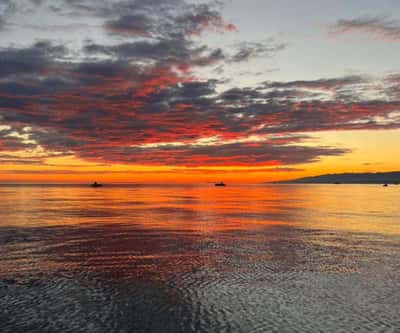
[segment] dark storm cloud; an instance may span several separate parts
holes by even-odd
[[[400,41],[400,24],[398,21],[392,20],[386,17],[373,17],[365,16],[361,17],[352,19],[343,19],[339,20],[333,25],[329,29],[330,33],[336,35],[340,34],[355,33],[364,33],[384,40],[395,41]]]

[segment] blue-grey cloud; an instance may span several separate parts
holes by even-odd
[[[244,42],[238,43],[235,48],[236,50],[230,60],[234,62],[238,62],[247,61],[252,58],[257,57],[270,57],[274,55],[278,52],[283,50],[287,47],[286,43],[278,42],[272,40],[268,40],[263,42]]]

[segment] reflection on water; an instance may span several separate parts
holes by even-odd
[[[279,186],[230,186],[223,188],[208,186],[110,186],[97,189],[80,186],[0,186],[0,332],[32,331],[95,332],[266,332],[374,331],[393,332],[400,330],[400,226],[400,188],[359,185],[283,185]]]

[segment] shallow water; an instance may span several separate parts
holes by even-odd
[[[211,186],[125,186],[119,185],[95,189],[83,186],[0,186],[0,332],[328,332],[399,332],[400,326],[400,186],[384,188],[376,185],[288,185],[215,187]]]

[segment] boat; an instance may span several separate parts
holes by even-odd
[[[221,187],[226,186],[226,184],[225,183],[221,181],[221,182],[213,184],[216,186]]]
[[[388,187],[388,184],[386,183],[382,185],[384,186],[382,187]]]
[[[95,182],[91,184],[91,187],[96,187],[94,188],[100,187],[103,185],[96,182]]]

